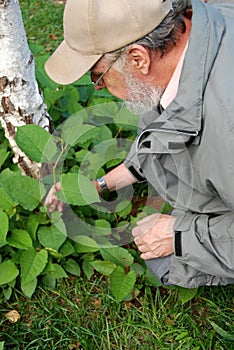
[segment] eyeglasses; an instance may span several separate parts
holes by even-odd
[[[94,80],[96,76],[97,78],[98,74],[93,74],[95,73],[91,72],[91,77],[92,83],[94,87],[101,86],[99,85],[105,75],[111,68],[114,64],[119,58],[121,56],[118,56],[115,60],[110,63],[110,64],[105,70],[98,78],[95,82]]]

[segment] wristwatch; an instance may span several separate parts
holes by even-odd
[[[105,191],[103,190],[108,190],[108,188],[104,179],[105,178],[100,177],[102,178],[97,178],[96,180],[98,183],[101,189],[101,192]]]

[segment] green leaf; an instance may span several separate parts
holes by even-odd
[[[11,236],[7,238],[7,240],[10,246],[20,249],[23,249],[21,250],[32,248],[32,240],[28,232],[24,230],[18,229],[14,229],[12,232]]]
[[[33,54],[35,56],[39,54],[40,52],[44,50],[44,46],[37,44],[33,42],[29,42],[29,46],[30,50]]]
[[[4,190],[11,199],[22,206],[23,208],[31,211],[35,209],[39,204],[41,200],[45,194],[45,190],[44,186],[34,179],[30,177],[26,176],[22,176],[7,169],[1,173],[0,182]]]
[[[128,250],[121,247],[112,247],[114,248],[109,248],[101,249],[101,254],[104,260],[113,262],[117,265],[121,265],[123,267],[128,267],[132,265],[134,261],[134,259],[132,255],[128,252]]]
[[[22,291],[25,295],[26,297],[31,298],[31,297],[35,291],[37,286],[37,278],[34,279],[30,281],[31,282],[25,283],[22,279],[21,282],[21,287]]]
[[[75,260],[70,258],[70,259],[67,260],[63,266],[66,271],[71,274],[79,277],[80,275],[80,267]]]
[[[63,278],[67,278],[68,276],[64,270],[61,266],[57,264],[53,264],[53,267],[54,271],[52,271],[49,273],[47,274],[51,277],[57,279]]]
[[[113,272],[116,267],[116,264],[112,262],[99,260],[97,260],[91,263],[95,270],[104,275],[108,276]]]
[[[82,85],[80,86],[85,85],[91,85],[91,81],[90,74],[88,73],[86,74],[79,79],[79,80],[74,83],[74,84],[79,86]]]
[[[49,221],[45,216],[44,214],[38,214],[38,212],[35,216],[35,214],[32,214],[28,217],[27,222],[27,230],[30,234],[33,240],[35,240],[37,239],[36,235],[39,224],[47,224]]]
[[[64,244],[61,247],[59,251],[59,252],[63,258],[64,257],[65,257],[70,255],[74,253],[75,251],[75,250],[72,244],[71,244],[67,239]]]
[[[131,270],[134,270],[136,274],[140,276],[143,275],[144,275],[145,271],[144,267],[140,264],[139,263],[135,263],[131,266]]]
[[[13,289],[11,288],[13,287],[8,287],[10,288],[3,288],[2,292],[4,296],[7,301],[9,300],[12,294]]]
[[[63,125],[62,132],[62,138],[66,144],[70,145],[74,145],[78,142],[83,143],[91,139],[97,135],[97,131],[95,126],[91,125],[80,125],[82,124],[76,122],[75,119],[72,119],[72,123],[70,120],[68,124],[67,122]]]
[[[26,284],[30,282],[31,281],[35,280],[35,278],[41,274],[45,267],[47,263],[48,259],[48,253],[46,250],[42,250],[39,252],[35,251],[34,249],[30,249],[23,252],[20,260],[21,270],[21,276],[24,284]]]
[[[8,217],[5,212],[4,212],[0,209],[0,240],[0,247],[3,245],[1,244],[5,245],[6,241],[6,237],[8,232],[9,222]]]
[[[12,210],[16,205],[16,204],[6,193],[3,189],[4,188],[0,187],[0,208],[5,211],[8,212],[12,211]]]
[[[82,267],[83,271],[88,279],[90,279],[92,277],[94,273],[93,268],[90,262],[88,261],[83,261]]]
[[[132,207],[132,203],[128,201],[124,200],[126,201],[122,201],[116,206],[116,210],[115,210],[117,214],[125,218],[125,217],[131,213]]]
[[[62,189],[62,195],[64,199],[68,204],[77,205],[87,205],[91,204],[95,202],[100,202],[100,199],[95,187],[89,179],[81,174],[73,173],[69,173],[67,174],[63,174],[61,179]]]
[[[28,124],[17,128],[17,131],[15,139],[17,144],[24,153],[32,160],[36,162],[46,162],[51,161],[56,154],[58,150],[54,138],[51,134],[47,132],[40,126],[31,124]]]
[[[19,272],[17,268],[13,262],[9,260],[7,261],[6,261],[1,264],[0,265],[0,285],[8,284],[9,283],[15,279],[18,276]]]
[[[43,247],[46,247],[54,249],[57,251],[59,250],[59,249],[65,241],[66,239],[66,234],[57,228],[57,226],[53,225],[52,225],[48,227],[44,226],[40,227],[38,231],[38,239],[40,243],[41,243]]]
[[[11,152],[8,152],[4,149],[0,149],[0,167],[2,166],[10,153]]]
[[[96,241],[86,236],[78,236],[75,238],[75,242],[74,247],[77,253],[86,253],[95,252],[99,250],[100,248]]]
[[[0,344],[0,350],[4,350],[4,347],[5,341],[1,341]]]
[[[92,112],[95,116],[104,117],[108,116],[109,117],[114,117],[118,111],[119,110],[118,105],[117,103],[112,100],[114,99],[104,98],[98,98],[92,100]]]
[[[134,271],[130,271],[130,272],[126,274],[124,270],[121,266],[118,266],[112,273],[110,276],[110,283],[113,295],[118,302],[122,301],[124,297],[125,297],[131,292],[134,287],[136,280],[136,275]]]
[[[53,81],[49,77],[46,73],[44,67],[46,61],[48,60],[49,56],[50,55],[42,55],[44,56],[39,56],[35,57],[36,67],[36,77],[42,87],[49,87],[52,89],[56,89],[60,86],[58,84]],[[44,50],[44,47],[43,48]]]
[[[138,122],[139,117],[136,115],[132,113],[127,109],[126,108],[122,108],[115,116],[114,120],[115,124],[124,129],[125,130],[131,131],[135,131],[137,130]]]
[[[97,219],[99,220],[95,220],[95,227],[94,229],[95,235],[103,236],[108,235],[111,233],[111,227],[110,223],[106,220],[102,219]]]
[[[198,288],[192,288],[190,289],[182,287],[176,286],[176,289],[180,299],[182,303],[182,305],[191,300],[195,297],[198,291]]]
[[[147,269],[144,278],[145,276],[145,284],[149,286],[157,287],[161,286],[161,283],[149,269]]]

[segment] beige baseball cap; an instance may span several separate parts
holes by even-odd
[[[64,40],[47,61],[45,65],[45,69],[48,75],[56,82],[60,84],[69,84],[77,80],[87,72],[104,54],[118,49],[143,37],[157,27],[169,12],[172,7],[171,0],[68,0],[65,6],[63,23],[64,29]]]

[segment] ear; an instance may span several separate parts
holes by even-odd
[[[149,72],[151,60],[150,50],[140,45],[134,44],[128,49],[127,53],[129,66],[130,65],[133,69],[137,70],[146,76]]]

